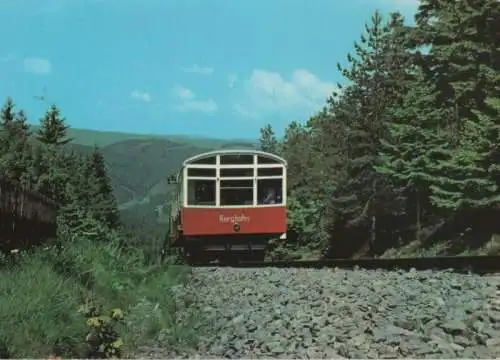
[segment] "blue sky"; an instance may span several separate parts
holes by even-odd
[[[0,0],[0,32],[3,36],[0,52],[0,98],[11,96],[19,107],[26,111],[31,122],[36,122],[50,103],[57,103],[71,127],[141,133],[201,135],[215,137],[257,138],[260,127],[271,122],[279,135],[291,120],[304,121],[322,106],[337,82],[342,80],[336,68],[337,61],[343,63],[373,11],[378,8],[385,13],[398,10],[411,19],[419,0],[55,0]],[[44,94],[45,101],[34,98]]]

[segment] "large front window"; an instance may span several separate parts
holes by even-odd
[[[187,165],[185,170],[187,193],[186,206],[205,206],[209,207],[216,206],[268,206],[285,204],[286,190],[285,182],[286,178],[285,165],[273,158],[251,154],[223,154],[214,155],[208,159],[200,159]]]
[[[282,179],[257,179],[257,204],[261,205],[282,204],[282,194],[283,190],[282,185]]]
[[[228,180],[220,179],[220,206],[237,205],[253,205],[254,180]]]
[[[216,180],[198,180],[188,179],[187,183],[188,185],[188,194],[187,205],[208,206],[216,206]]]

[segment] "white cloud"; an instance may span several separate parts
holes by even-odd
[[[181,70],[188,73],[194,73],[202,75],[211,75],[213,72],[213,68],[207,67],[201,67],[196,64],[194,64],[189,67],[182,67]]]
[[[152,100],[150,94],[147,92],[145,92],[137,90],[133,90],[130,95],[132,98],[146,102],[150,102]]]
[[[247,118],[255,119],[259,118],[259,116],[258,112],[250,110],[242,104],[240,103],[235,103],[233,107],[233,112],[234,112]]]
[[[314,74],[305,69],[298,69],[294,71],[290,79],[286,79],[279,73],[260,69],[256,69],[246,81],[244,86],[245,98],[234,106],[233,110],[242,115],[252,117],[256,117],[258,113],[274,111],[282,112],[293,111],[298,111],[311,112],[319,110],[325,104],[326,100],[337,88],[334,83],[322,80]]]
[[[212,99],[208,99],[202,100],[198,99],[195,93],[189,89],[178,85],[173,89],[174,94],[177,99],[179,103],[175,107],[177,111],[184,112],[201,112],[209,114],[216,112],[218,109],[217,103]]]
[[[195,93],[190,90],[181,86],[176,86],[174,90],[179,98],[185,100],[193,100],[195,97]]]
[[[41,58],[25,58],[24,61],[24,67],[25,71],[34,73],[39,74],[49,74],[52,70],[52,66],[51,62],[47,59]]]

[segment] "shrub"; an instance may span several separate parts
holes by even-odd
[[[94,358],[120,358],[123,354],[123,342],[118,333],[117,327],[123,319],[123,312],[119,309],[114,309],[109,312],[109,315],[102,315],[102,307],[95,304],[95,301],[89,300],[80,308],[79,313],[85,316],[87,319],[88,332],[85,340],[88,346],[89,357]]]

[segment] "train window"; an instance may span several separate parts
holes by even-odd
[[[251,168],[231,168],[225,169],[227,168],[221,168],[220,171],[220,176],[223,177],[253,177],[254,175],[253,170],[255,169]]]
[[[220,206],[237,205],[253,205],[253,180],[221,180],[220,185]]]
[[[278,204],[283,204],[283,195],[282,178],[278,179],[261,179],[257,180],[257,202],[259,205]]]
[[[280,164],[280,162],[274,159],[267,156],[258,156],[258,164]]]
[[[254,160],[253,161],[254,157],[253,155],[244,155],[241,154],[237,155],[221,155],[220,160],[221,158],[220,163],[224,165],[252,165]]]
[[[196,180],[188,179],[188,197],[187,201],[188,205],[201,205],[214,206],[215,204],[216,183],[215,180]]]
[[[211,169],[211,168],[206,169],[196,168],[189,168],[188,166],[188,177],[216,177],[216,170],[215,168]]]
[[[258,176],[279,176],[283,175],[283,168],[281,167],[275,167],[273,168],[258,168]]]
[[[210,157],[205,157],[192,162],[192,164],[196,164],[211,165],[215,165],[216,163],[216,156],[208,156]]]

